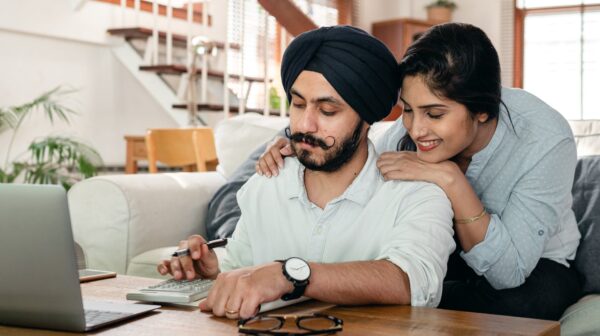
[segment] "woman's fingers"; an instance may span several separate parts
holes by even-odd
[[[293,156],[295,155],[290,144],[288,144],[280,150],[281,155],[286,156]],[[283,168],[283,156],[281,159],[281,166],[279,167]]]
[[[277,137],[268,147],[264,154],[262,154],[257,163],[255,168],[257,173],[261,175],[269,177],[278,175],[280,169],[282,169],[284,165],[284,157],[292,154],[291,148],[286,149],[284,148],[289,147],[289,140],[286,138]]]
[[[279,171],[278,165],[273,155],[273,152],[269,152],[267,153],[266,153],[261,156],[260,160],[265,162],[267,169],[267,171],[263,174],[268,177],[269,177],[278,175]]]
[[[266,160],[263,159],[263,156],[261,156],[258,161],[256,165],[256,171],[258,175],[270,177],[270,168],[269,168],[267,163]]]

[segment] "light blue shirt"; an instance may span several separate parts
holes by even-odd
[[[440,300],[449,256],[455,248],[453,237],[451,204],[443,191],[434,184],[422,182],[394,181],[385,182],[376,166],[377,153],[370,142],[368,158],[360,173],[342,195],[332,200],[322,210],[308,199],[304,182],[304,168],[296,158],[285,158],[285,166],[277,177],[267,178],[256,174],[238,191],[237,198],[242,214],[226,249],[228,254],[219,260],[221,269],[225,271],[253,265],[258,265],[295,256],[314,262],[331,263],[367,260],[388,260],[402,269],[409,276],[412,306],[437,306]]]
[[[512,126],[506,110],[502,107],[495,133],[487,146],[474,155],[465,175],[492,218],[484,239],[467,253],[461,252],[462,259],[478,274],[483,275],[495,289],[513,288],[523,284],[541,258],[547,258],[568,266],[567,260],[574,260],[580,237],[572,208],[572,188],[577,157],[575,141],[568,123],[560,114],[535,96],[523,90],[502,88],[502,98],[508,108],[512,122]],[[398,142],[406,132],[399,118],[376,145],[378,152],[396,151]]]

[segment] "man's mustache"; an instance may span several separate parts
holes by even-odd
[[[323,149],[327,150],[331,148],[335,145],[335,138],[332,145],[328,145],[326,141],[323,139],[318,138],[310,134],[299,132],[294,133],[290,135],[291,131],[288,127],[286,130],[286,135],[290,140],[292,142],[304,142],[313,146],[318,146]]]

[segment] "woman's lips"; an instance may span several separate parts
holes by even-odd
[[[441,142],[440,140],[432,140],[428,141],[417,141],[416,144],[419,150],[423,152],[427,152],[432,150],[436,148]]]

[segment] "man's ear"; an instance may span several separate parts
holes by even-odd
[[[363,121],[362,124],[362,131],[365,135],[366,137],[368,134],[369,130],[371,126],[369,123]]]

